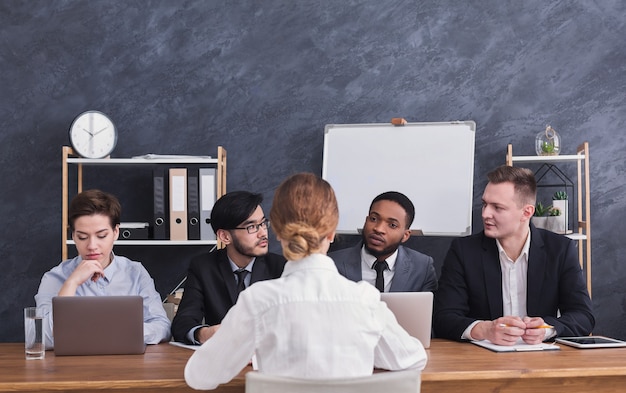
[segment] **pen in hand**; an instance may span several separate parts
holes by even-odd
[[[545,324],[541,325],[535,327],[531,327],[534,329],[545,329],[554,328],[554,326]],[[505,324],[502,323],[498,325],[501,327],[513,327],[513,325]]]

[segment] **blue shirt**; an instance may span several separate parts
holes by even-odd
[[[144,331],[144,340],[146,344],[156,344],[170,339],[170,322],[161,301],[159,293],[156,291],[153,280],[141,263],[132,261],[125,257],[114,255],[112,262],[104,269],[105,277],[100,277],[95,281],[88,280],[77,288],[75,296],[117,296],[138,295],[143,297]],[[38,292],[35,297],[37,307],[43,310],[43,314],[46,318],[47,324],[44,328],[45,343],[47,349],[52,349],[54,345],[53,335],[52,298],[56,296],[65,282],[83,259],[79,256],[72,259],[65,260],[43,275]]]

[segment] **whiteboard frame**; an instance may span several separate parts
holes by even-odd
[[[339,206],[340,216],[337,234],[359,234],[373,198],[386,191],[397,191],[406,195],[415,205],[415,219],[411,227],[412,233],[428,236],[465,236],[471,234],[472,224],[474,161],[476,123],[471,120],[464,121],[408,123],[398,126],[389,123],[353,124],[329,124],[325,126],[322,177],[334,187]],[[416,155],[415,142],[425,146],[422,153]],[[455,144],[448,144],[451,139]],[[427,189],[422,184],[429,184]]]

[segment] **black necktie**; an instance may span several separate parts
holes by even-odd
[[[381,292],[384,292],[384,278],[383,274],[384,270],[388,269],[388,265],[386,261],[382,260],[382,261],[377,260],[373,265],[372,267],[376,270],[376,278],[375,285],[377,289]]]
[[[238,284],[237,288],[239,293],[240,292],[242,291],[246,288],[245,281],[246,276],[250,273],[245,269],[239,269],[234,272],[237,275],[238,279]]]

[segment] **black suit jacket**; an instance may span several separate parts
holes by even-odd
[[[434,332],[437,337],[460,340],[463,332],[474,320],[493,320],[503,315],[502,283],[500,263],[495,239],[486,237],[482,232],[477,234],[453,241],[444,262],[438,288],[435,294],[434,315]],[[558,336],[582,336],[590,334],[595,324],[591,302],[579,262],[574,242],[562,235],[536,228],[531,223],[531,242],[529,252],[527,279],[527,314],[532,317],[538,316],[543,318],[545,322],[554,326]],[[560,310],[560,317],[556,316]]]
[[[203,254],[191,260],[182,298],[172,323],[172,334],[175,341],[190,343],[186,335],[191,329],[202,324],[211,325],[220,324],[227,312],[236,302],[238,295],[236,281],[227,256],[226,249],[221,249],[207,254]],[[277,278],[281,276],[286,261],[284,257],[276,254],[269,253],[265,256],[256,258],[252,269],[251,284],[258,281]]]

